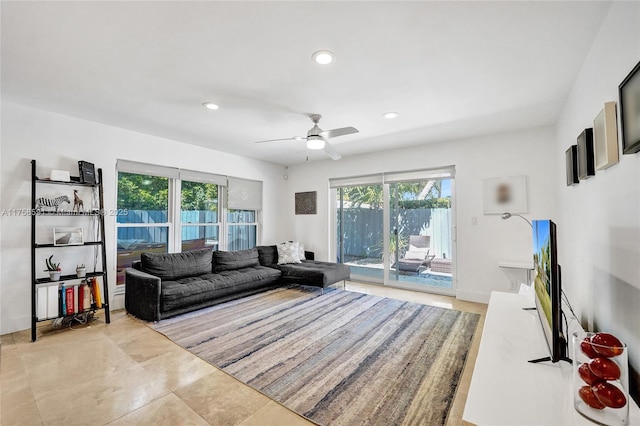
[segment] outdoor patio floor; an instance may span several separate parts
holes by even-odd
[[[443,273],[432,272],[428,269],[414,274],[401,272],[397,277],[399,282],[411,283],[447,289],[452,289],[452,275]],[[382,279],[384,270],[382,263],[360,263],[363,261],[344,263],[350,266],[352,278],[358,277]],[[390,278],[395,280],[395,269],[390,270]]]

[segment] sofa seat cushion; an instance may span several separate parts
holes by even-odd
[[[164,280],[176,280],[186,277],[195,276],[212,272],[212,250],[209,248],[195,250],[178,253],[161,253],[145,252],[141,254],[141,270]]]
[[[322,287],[326,287],[337,282],[350,279],[350,270],[349,266],[343,264],[327,262],[305,260],[298,264],[293,264],[279,265],[278,267],[282,272],[283,279],[287,281],[294,281],[301,284]]]
[[[192,277],[188,277],[172,281],[163,281],[161,291],[161,312],[166,312],[224,297],[250,290],[263,287],[267,287],[279,281],[281,273],[276,269],[260,266],[223,271],[219,273],[210,273]]]

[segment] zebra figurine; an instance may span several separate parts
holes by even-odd
[[[59,207],[63,202],[70,203],[70,200],[68,196],[64,195],[53,199],[43,197],[36,199],[35,208],[36,211],[42,211],[42,207],[54,207],[56,212],[58,212]]]

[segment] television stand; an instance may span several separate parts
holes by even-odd
[[[540,358],[527,361],[530,363],[534,363],[532,364],[544,362],[551,361],[551,358],[547,356],[547,357]],[[572,360],[569,358],[563,358],[559,360],[562,361],[564,361],[570,363],[568,364],[572,364]]]
[[[482,336],[463,415],[463,421],[479,425],[594,425],[582,416],[574,409],[572,390],[573,366],[566,362],[534,364],[527,362],[532,353],[548,353],[548,347],[536,312],[521,310],[534,304],[534,294],[519,294],[499,292],[492,292],[487,312]],[[640,411],[633,400],[629,398],[629,425],[640,425]],[[580,331],[579,325],[574,331]]]

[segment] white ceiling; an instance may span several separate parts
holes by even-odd
[[[334,146],[343,156],[508,130],[553,124],[610,6],[611,2],[396,2],[205,2],[147,2],[18,2],[2,1],[2,96],[6,100],[205,147],[288,165],[305,161],[305,144],[302,140],[254,145],[256,140],[303,135],[311,126],[308,113],[322,113],[322,129],[356,126],[360,133],[331,140]],[[333,65],[321,66],[311,61],[313,51],[329,48],[338,57]],[[221,105],[218,111],[208,111],[200,105],[207,100]],[[397,111],[402,115],[393,121],[381,118],[385,111]],[[312,152],[311,160],[328,158],[321,152]]]

